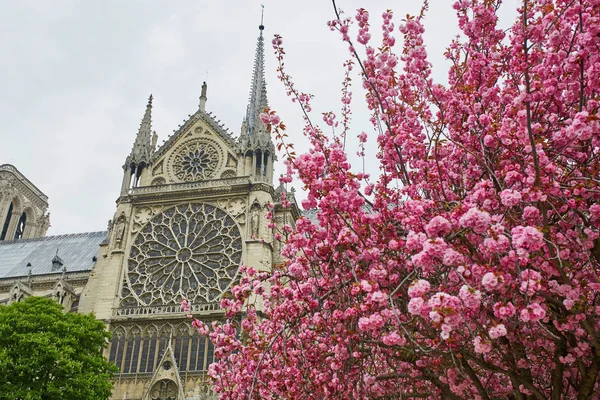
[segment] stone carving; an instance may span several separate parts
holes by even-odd
[[[243,224],[245,223],[246,201],[244,198],[236,198],[232,199],[224,199],[217,202],[218,206],[226,210],[231,216],[235,218],[238,223]]]
[[[15,190],[13,184],[7,179],[0,179],[0,198],[3,198],[3,196],[10,197],[14,194]]]
[[[163,161],[161,161],[153,168],[152,173],[152,175],[158,175],[163,173]]]
[[[126,218],[123,212],[118,218],[115,225],[115,243],[117,248],[122,248],[125,236]]]
[[[236,176],[236,172],[233,170],[226,170],[221,174],[221,178],[224,179],[235,178]]]
[[[144,206],[137,208],[134,213],[132,231],[134,233],[139,231],[143,225],[145,225],[151,218],[153,216],[162,210],[163,206],[157,205],[155,206]]]
[[[251,206],[250,217],[250,237],[253,239],[258,239],[260,236],[260,222],[261,214],[260,210],[261,208],[256,198]]]
[[[234,219],[222,209],[208,204],[196,204],[192,203],[172,207],[152,217],[136,236],[132,245],[128,263],[128,268],[121,294],[123,307],[149,306],[164,304],[178,304],[182,298],[187,298],[193,303],[210,303],[218,300],[222,293],[226,291],[236,276],[241,261],[242,251],[242,243],[240,231]]]
[[[237,168],[237,160],[232,154],[228,153],[227,162],[227,167],[236,168]]]
[[[190,182],[209,179],[213,176],[218,168],[220,160],[219,152],[216,146],[207,141],[199,140],[193,140],[185,143],[175,150],[171,163],[174,175],[181,181]]]
[[[151,183],[151,186],[156,186],[165,185],[166,183],[166,181],[164,177],[156,177],[158,178],[154,178]]]

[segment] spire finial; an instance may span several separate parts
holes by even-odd
[[[264,17],[264,4],[261,4],[261,22],[259,26],[260,34],[261,38],[262,36],[262,32],[264,29],[263,19]]]

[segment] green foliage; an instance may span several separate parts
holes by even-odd
[[[52,300],[38,297],[32,297],[9,306],[0,306],[0,400],[107,400],[111,393],[113,373],[118,369],[102,356],[102,350],[106,345],[109,333],[105,331],[103,322],[97,320],[91,315],[64,313],[61,306]]]

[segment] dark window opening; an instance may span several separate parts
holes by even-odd
[[[0,235],[0,240],[4,240],[6,237],[6,236],[11,219],[12,214],[13,210],[13,204],[11,203],[9,207],[8,211],[1,234]]]
[[[17,224],[17,228],[15,234],[14,239],[21,239],[23,236],[25,228],[26,220],[27,218],[25,212],[23,212]]]

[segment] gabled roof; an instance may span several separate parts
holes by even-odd
[[[24,276],[28,276],[30,268],[32,275],[40,275],[52,273],[62,273],[62,271],[52,271],[52,259],[58,254],[63,261],[67,272],[91,270],[94,264],[93,257],[98,256],[100,243],[105,239],[107,231],[60,235],[34,239],[22,239],[0,242],[0,279]],[[29,262],[32,268],[26,267]]]
[[[200,120],[204,122],[227,144],[234,150],[237,148],[237,143],[228,130],[221,124],[215,118],[211,112],[206,112],[199,109],[195,114],[191,115],[177,131],[169,137],[169,139],[159,147],[153,155],[152,161],[155,161],[166,153],[178,140],[185,133],[190,129],[193,124]]]

